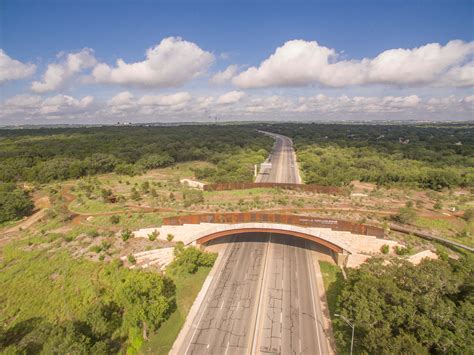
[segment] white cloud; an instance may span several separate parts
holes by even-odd
[[[36,65],[32,64],[25,64],[8,56],[3,49],[0,49],[0,84],[11,80],[15,80],[27,78],[34,74],[36,70]]]
[[[218,97],[216,101],[217,104],[225,105],[232,104],[239,102],[245,95],[245,93],[241,91],[230,91]]]
[[[63,87],[66,82],[76,74],[85,69],[93,67],[97,62],[91,49],[85,48],[78,52],[67,54],[64,58],[64,54],[60,54],[61,62],[49,64],[47,70],[43,75],[41,81],[34,81],[31,86],[32,91],[39,93],[44,93],[57,90]]]
[[[164,39],[156,46],[147,50],[145,60],[140,62],[132,63],[127,63],[122,59],[117,60],[116,67],[111,67],[104,63],[98,64],[94,69],[92,74],[95,80],[100,83],[143,86],[166,87],[172,87],[181,85],[190,80],[204,73],[214,60],[214,54],[203,50],[194,43],[185,41],[178,37],[169,37]]]
[[[457,66],[452,68],[447,72],[442,81],[439,85],[445,86],[466,87],[470,87],[474,86],[474,60],[462,66]]]
[[[338,54],[335,50],[320,45],[315,41],[294,40],[286,42],[283,46],[276,49],[275,53],[261,63],[259,67],[251,67],[233,78],[233,83],[242,88],[252,88],[276,86],[302,86],[312,84],[319,84],[332,87],[341,87],[353,85],[384,84],[400,86],[430,84],[442,82],[444,74],[453,69],[456,73],[452,74],[450,85],[457,86],[471,73],[471,65],[465,66],[461,65],[474,54],[474,42],[467,43],[459,40],[451,41],[444,46],[434,43],[411,49],[393,49],[382,52],[373,59],[367,58],[360,60],[338,60]]]
[[[181,105],[185,104],[191,100],[191,95],[187,92],[178,92],[178,93],[167,95],[146,95],[141,98],[138,102],[138,104],[148,106],[174,106]]]
[[[134,95],[128,91],[123,91],[114,96],[107,102],[108,106],[112,107],[119,110],[128,109],[135,106],[136,104],[135,100],[134,99]]]
[[[45,98],[38,95],[18,95],[5,100],[1,107],[0,114],[0,118],[5,119],[27,120],[32,119],[62,119],[66,120],[72,116],[77,117],[87,115],[93,110],[94,97],[90,96],[86,96],[81,98],[76,98],[66,95],[57,95]]]
[[[81,99],[77,99],[67,95],[58,95],[44,99],[40,107],[40,114],[48,114],[62,112],[67,111],[71,109],[84,109],[90,106],[95,99],[91,96],[86,96]]]
[[[55,95],[48,97],[37,95],[19,95],[6,99],[0,107],[0,122],[12,122],[19,123],[33,119],[38,122],[54,119],[62,122],[79,121],[99,122],[136,121],[134,122],[186,120],[208,120],[216,114],[222,119],[283,119],[294,118],[302,120],[335,119],[405,119],[409,118],[440,119],[448,117],[454,119],[469,119],[474,113],[474,96],[444,96],[428,98],[421,98],[417,95],[397,96],[329,96],[322,94],[303,96],[273,95],[269,96],[247,95],[243,101],[244,92],[230,92],[220,95],[194,97],[186,92],[162,95],[145,95],[138,98],[128,91],[122,91],[108,100],[96,102],[92,96],[77,98],[66,95]]]
[[[215,73],[209,81],[210,81],[210,83],[218,85],[223,84],[229,81],[237,74],[239,66],[235,65],[229,65],[225,70]]]
[[[462,99],[462,102],[470,104],[474,104],[474,95],[469,95],[471,96],[467,96]]]

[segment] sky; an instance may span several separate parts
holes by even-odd
[[[453,0],[305,1],[236,0],[206,1],[148,1],[1,0],[0,8],[0,125],[143,122],[280,120],[289,121],[394,120],[472,120],[474,116],[474,2]]]

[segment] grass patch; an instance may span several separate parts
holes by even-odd
[[[458,219],[434,219],[423,217],[417,217],[415,221],[415,225],[419,227],[424,228],[430,229],[442,232],[457,231],[462,230],[466,223],[462,220]]]
[[[323,278],[324,285],[326,290],[326,296],[331,317],[332,319],[335,312],[336,314],[337,299],[342,289],[344,280],[341,269],[338,266],[328,262],[323,261],[319,261],[321,271]]]
[[[98,200],[84,199],[82,202],[78,202],[78,199],[72,202],[69,207],[71,211],[81,213],[98,213],[115,211],[123,209],[125,207],[116,204],[106,203],[102,201]]]
[[[210,267],[202,267],[194,274],[187,274],[181,273],[178,277],[172,274],[168,275],[173,279],[176,285],[176,292],[177,310],[161,326],[157,333],[151,336],[149,340],[141,350],[146,354],[168,354],[185,321],[187,315],[194,301],[202,287],[205,279],[211,269]]]
[[[92,224],[98,227],[118,227],[132,229],[137,229],[151,227],[157,227],[161,226],[163,218],[161,214],[153,212],[155,213],[137,213],[117,214],[120,218],[118,224],[112,224],[110,215],[104,216],[94,216],[88,223]]]
[[[26,252],[11,244],[4,249],[4,260],[0,267],[0,300],[0,323],[9,325],[29,319],[38,317],[51,322],[63,321],[69,319],[83,317],[86,309],[100,298],[104,292],[112,296],[116,285],[120,284],[120,277],[125,275],[129,271],[122,268],[116,270],[116,275],[112,274],[105,264],[94,263],[86,260],[75,260],[67,252],[59,252],[52,254],[39,251],[33,252]]]

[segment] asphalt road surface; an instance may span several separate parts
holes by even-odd
[[[307,241],[286,235],[248,233],[234,236],[228,240],[214,277],[192,323],[177,350],[178,354],[316,354],[329,354],[329,344],[323,329],[323,318],[316,280],[312,254]],[[257,182],[270,182],[301,183],[291,140],[281,135],[270,134],[275,138],[275,145],[271,155],[272,169],[258,176]]]
[[[256,182],[266,182],[289,183],[294,183],[301,184],[301,179],[298,170],[295,153],[294,153],[292,140],[288,137],[272,133],[262,132],[273,137],[275,141],[272,152],[266,162],[271,163],[273,168],[269,169],[265,169],[261,170],[256,179]]]

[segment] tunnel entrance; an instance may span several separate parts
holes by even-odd
[[[318,259],[334,263],[338,263],[338,253],[326,246],[309,239],[291,235],[289,232],[262,231],[258,232],[236,232],[225,235],[210,238],[206,241],[199,243],[208,250],[212,252],[218,252],[229,243],[238,243],[242,242],[247,243],[264,243],[269,242],[271,236],[271,243],[290,245],[293,247],[307,249],[312,251],[316,254]]]

